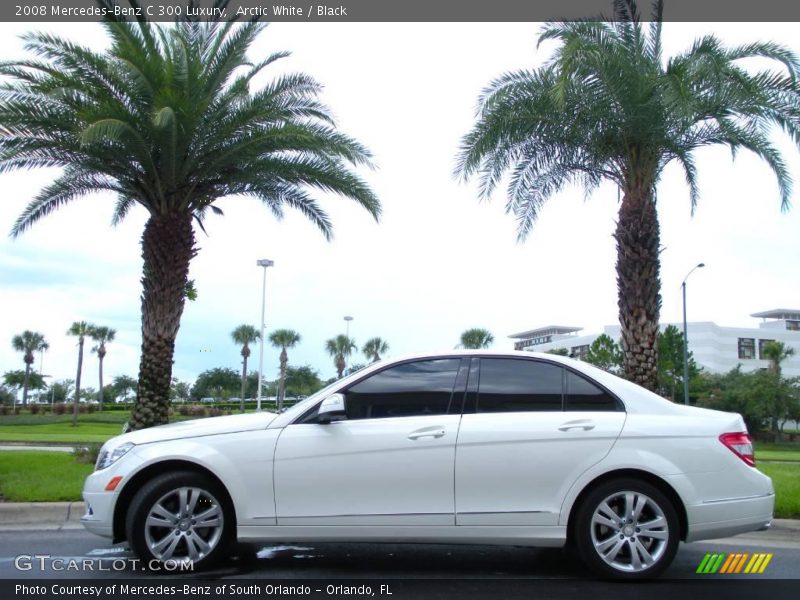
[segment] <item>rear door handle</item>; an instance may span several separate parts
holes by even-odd
[[[590,420],[586,419],[579,420],[571,421],[564,423],[558,427],[559,431],[565,432],[574,429],[582,429],[585,431],[589,431],[595,428],[595,423]]]
[[[422,429],[412,432],[407,436],[409,440],[416,440],[421,438],[428,437],[439,438],[445,436],[445,430],[443,427],[435,426],[436,427]]]

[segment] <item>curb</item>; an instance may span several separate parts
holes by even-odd
[[[52,530],[73,529],[82,528],[80,518],[86,510],[83,502],[73,501],[75,502],[42,502],[20,503],[0,503],[0,531],[27,530],[36,529]]]

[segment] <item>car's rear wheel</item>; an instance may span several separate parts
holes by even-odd
[[[680,532],[677,512],[671,501],[656,487],[646,482],[634,479],[617,479],[600,484],[587,495],[578,510],[574,533],[574,540],[579,554],[585,563],[598,575],[617,579],[644,579],[657,576],[670,565],[678,548]]]
[[[191,562],[195,568],[207,568],[223,557],[233,538],[235,529],[233,511],[225,491],[212,479],[199,473],[182,471],[163,474],[146,483],[133,498],[126,517],[126,530],[127,538],[134,552],[150,567],[156,564],[173,564]]]

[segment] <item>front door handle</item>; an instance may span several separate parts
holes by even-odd
[[[434,427],[432,428],[428,428],[422,429],[412,432],[408,436],[408,440],[416,440],[421,438],[428,437],[439,438],[445,436],[445,429],[442,427]]]
[[[565,432],[574,429],[582,429],[585,431],[589,431],[595,428],[595,423],[590,420],[586,419],[579,420],[571,421],[565,423],[558,427],[559,431]]]

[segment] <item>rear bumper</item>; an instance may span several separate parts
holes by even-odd
[[[774,492],[760,496],[720,500],[687,507],[688,525],[687,537],[685,541],[690,542],[707,539],[721,538],[758,530],[768,527],[772,521],[775,498]]]

